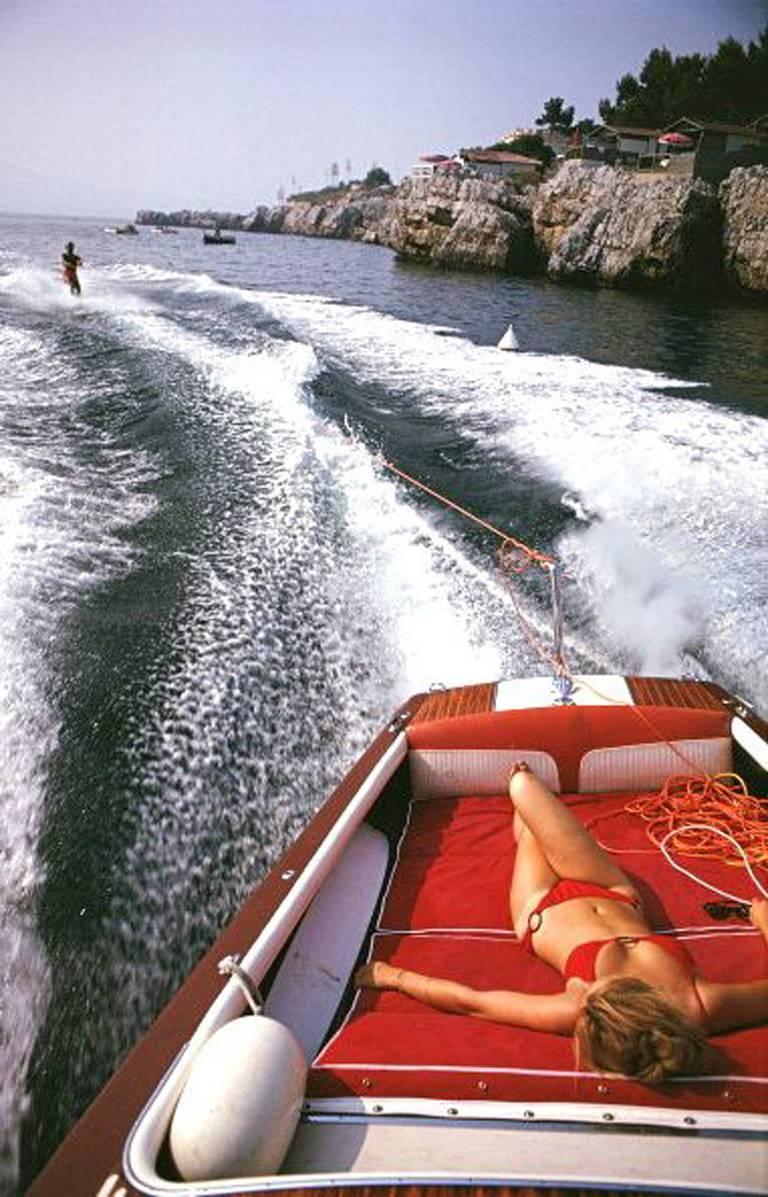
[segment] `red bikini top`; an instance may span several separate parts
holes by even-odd
[[[695,965],[688,951],[682,944],[667,936],[650,934],[643,936],[619,936],[603,940],[588,941],[576,947],[567,958],[563,971],[564,978],[577,977],[590,983],[596,979],[595,970],[597,956],[604,945],[613,942],[651,942],[656,944],[683,965],[689,975],[694,975]]]

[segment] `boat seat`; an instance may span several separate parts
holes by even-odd
[[[726,710],[625,706],[593,707],[563,706],[528,710],[496,711],[414,724],[407,728],[412,794],[417,800],[504,792],[512,762],[523,758],[554,792],[585,793],[659,788],[671,773],[716,773],[730,771],[732,757],[729,714]]]

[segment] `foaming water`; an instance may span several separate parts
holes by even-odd
[[[23,329],[0,328],[0,812],[0,854],[4,864],[0,886],[0,950],[4,962],[0,1008],[0,1067],[4,1080],[0,1102],[0,1182],[10,1183],[18,1172],[19,1124],[27,1104],[26,1074],[35,1039],[46,1013],[49,996],[49,972],[37,931],[37,896],[44,879],[39,846],[49,762],[60,746],[60,696],[54,685],[57,649],[70,613],[90,590],[129,565],[130,556],[120,538],[120,529],[148,514],[149,500],[136,489],[147,478],[147,462],[124,456],[100,436],[91,446],[87,465],[80,460],[86,442],[93,438],[80,414],[72,410],[77,392],[76,377],[65,361],[55,363],[56,386],[51,385],[53,366],[50,347],[43,338]]]
[[[315,346],[317,353],[396,396],[395,410],[417,405],[470,438],[484,459],[498,468],[521,469],[534,478],[575,494],[596,517],[592,528],[571,527],[558,546],[576,582],[571,598],[593,622],[592,637],[632,667],[677,672],[681,652],[694,646],[712,670],[763,705],[768,701],[768,685],[754,658],[752,633],[764,624],[768,500],[758,464],[768,458],[768,428],[761,418],[668,392],[696,384],[649,371],[602,365],[575,358],[527,353],[509,355],[363,308],[343,308],[317,297],[261,293],[255,301]]]

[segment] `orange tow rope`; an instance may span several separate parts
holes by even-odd
[[[498,551],[502,565],[519,573],[523,571],[529,564],[534,563],[545,569],[553,567],[556,563],[554,558],[529,546],[472,513],[399,468],[393,463],[382,458],[381,463],[389,470],[411,484],[499,538],[502,543]],[[512,564],[515,552],[521,555],[522,563]]]

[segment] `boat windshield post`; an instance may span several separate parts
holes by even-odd
[[[562,705],[573,704],[574,686],[566,667],[563,654],[563,613],[561,580],[563,571],[562,565],[554,561],[549,567],[551,587],[553,626],[553,660],[554,668],[553,685],[556,692],[555,702]]]

